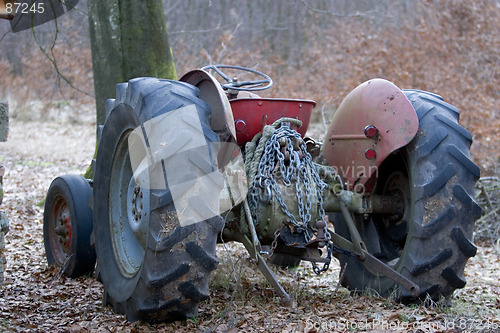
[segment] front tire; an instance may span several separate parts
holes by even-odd
[[[223,221],[215,211],[211,218],[189,224],[181,223],[182,212],[176,210],[173,186],[186,184],[208,174],[217,174],[214,158],[216,152],[213,143],[218,142],[218,137],[209,127],[210,110],[207,104],[198,98],[199,91],[196,87],[180,82],[150,78],[139,78],[117,86],[117,98],[107,102],[107,118],[101,134],[95,165],[93,208],[95,219],[96,248],[101,279],[104,285],[104,302],[112,306],[115,312],[124,313],[129,321],[142,320],[153,322],[196,316],[198,303],[209,297],[208,281],[210,272],[217,267],[216,248],[216,237],[223,227]],[[146,168],[156,177],[136,180],[131,160],[156,160]],[[175,111],[188,107],[196,113],[195,120],[187,112],[158,127],[163,118]],[[153,146],[155,139],[151,131],[161,136],[165,133],[175,133],[175,139],[160,141],[158,151]],[[203,142],[204,154],[198,149],[188,149],[189,142]],[[212,197],[217,197],[219,188],[215,185],[209,189]],[[131,150],[131,141],[136,143],[135,150]],[[202,127],[193,126],[198,121]]]
[[[405,94],[412,104],[419,118],[419,129],[412,142],[387,158],[380,167],[375,193],[385,195],[398,195],[404,204],[404,209],[391,216],[374,214],[366,219],[356,215],[357,226],[369,252],[418,285],[422,291],[418,298],[424,299],[429,295],[435,302],[442,297],[449,301],[454,290],[465,286],[464,267],[469,257],[475,256],[476,248],[472,241],[474,223],[482,211],[473,199],[474,185],[480,174],[479,168],[471,161],[469,151],[472,140],[471,134],[458,124],[459,114],[457,109],[443,101],[438,95],[408,89]],[[351,290],[360,291],[371,289],[385,297],[393,296],[396,300],[413,301],[408,291],[384,276],[379,276],[355,258],[340,254],[341,267],[346,267],[341,283]],[[349,232],[341,215],[337,213],[334,220],[336,232],[350,240]]]
[[[90,237],[92,230],[92,212],[89,205],[92,192],[89,182],[81,176],[69,174],[55,178],[49,187],[44,208],[43,230],[45,251],[48,264],[60,267],[63,273],[72,278],[78,277],[90,273],[94,270],[96,258],[94,249],[90,244]]]

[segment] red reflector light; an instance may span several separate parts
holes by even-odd
[[[365,157],[370,160],[372,160],[376,158],[376,152],[375,150],[370,148],[365,151]]]
[[[375,126],[371,125],[367,126],[366,126],[364,130],[364,133],[367,138],[373,138],[377,136],[378,134],[378,130]]]

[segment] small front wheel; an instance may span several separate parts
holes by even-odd
[[[90,235],[92,231],[92,212],[89,206],[89,201],[92,195],[92,190],[89,183],[84,177],[70,174],[58,177],[51,183],[46,197],[43,228],[45,250],[48,264],[61,267],[63,273],[72,278],[84,275],[92,272],[95,265],[96,257],[94,249],[90,244]]]

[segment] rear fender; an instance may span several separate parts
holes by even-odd
[[[236,145],[236,132],[234,119],[229,101],[221,86],[215,78],[207,72],[201,69],[197,69],[189,72],[182,76],[179,80],[195,86],[199,89],[200,93],[199,97],[208,104],[212,112],[210,119],[211,129],[217,133],[220,138],[220,142],[229,143],[233,143],[234,147],[230,144],[222,145],[219,150],[218,157],[219,168],[226,166],[228,162],[234,158],[236,153],[233,149]]]
[[[200,99],[204,100],[210,107],[212,111],[211,122],[211,128],[217,133],[229,133],[233,140],[227,140],[221,138],[222,141],[235,141],[236,133],[233,116],[228,98],[218,82],[214,77],[204,70],[197,69],[189,72],[182,76],[179,80],[196,86],[200,91]]]
[[[417,133],[419,123],[416,113],[411,104],[402,91],[395,84],[383,79],[373,79],[358,86],[346,96],[335,113],[328,131],[323,148],[323,153],[329,165],[336,169],[349,189],[358,192],[371,191],[375,180],[378,175],[378,168],[388,155],[409,143]]]

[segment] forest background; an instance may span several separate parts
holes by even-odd
[[[200,316],[192,320],[151,326],[143,323],[130,323],[101,304],[102,285],[90,276],[73,280],[60,275],[56,268],[47,266],[42,239],[42,220],[45,195],[52,178],[65,173],[83,174],[94,154],[96,118],[92,66],[88,28],[87,0],[80,0],[76,8],[52,22],[18,33],[11,33],[8,21],[0,21],[0,99],[10,104],[10,138],[0,145],[0,164],[5,166],[3,209],[9,217],[11,229],[6,237],[7,266],[4,285],[0,290],[0,329],[8,331],[100,331],[104,332],[193,331],[310,331],[309,324],[323,326],[343,318],[354,323],[367,319],[413,324],[413,332],[442,332],[431,324],[466,321],[470,328],[488,324],[500,325],[500,284],[497,279],[500,266],[500,150],[497,136],[500,132],[500,0],[354,0],[239,0],[163,0],[164,12],[178,75],[207,64],[227,64],[251,67],[269,74],[276,84],[261,94],[266,97],[307,98],[317,102],[310,134],[322,141],[333,114],[347,93],[366,80],[379,77],[392,81],[399,87],[425,90],[437,93],[461,111],[460,124],[472,132],[474,140],[470,154],[481,169],[482,180],[478,183],[476,199],[483,209],[483,215],[476,225],[474,240],[478,246],[478,253],[466,266],[467,286],[455,292],[452,309],[438,305],[408,307],[371,295],[353,297],[338,285],[338,264],[320,277],[313,276],[308,263],[291,272],[279,270],[274,272],[296,302],[294,309],[281,307],[272,290],[238,244],[218,245],[220,264],[212,279],[210,300],[200,305]]]
[[[163,0],[170,40],[179,76],[191,69],[214,63],[247,66],[268,73],[276,81],[275,86],[264,96],[314,99],[318,104],[315,120],[328,123],[334,111],[348,92],[364,81],[377,77],[388,79],[400,87],[426,90],[439,94],[461,111],[461,124],[472,132],[475,140],[472,150],[473,158],[487,176],[498,173],[500,155],[495,137],[500,130],[499,100],[500,52],[500,2],[496,0],[473,1],[469,0],[433,1],[403,0],[359,1],[339,0],[293,1]],[[57,19],[57,30],[53,22],[17,34],[9,33],[7,22],[1,24],[0,71],[1,75],[0,98],[8,100],[13,107],[11,117],[43,118],[54,103],[71,105],[70,111],[76,120],[85,108],[79,106],[93,103],[93,81],[86,0],[81,0],[75,10]]]

